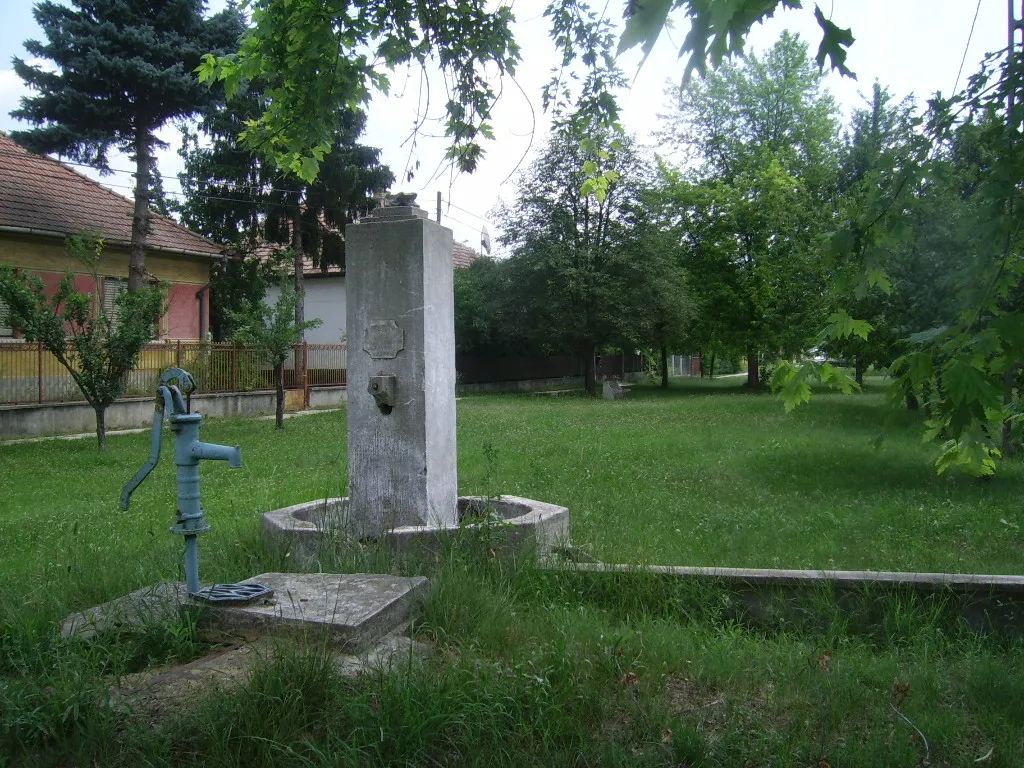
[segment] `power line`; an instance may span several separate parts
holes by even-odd
[[[93,165],[65,160],[52,158],[47,155],[48,159],[61,165],[71,166],[95,170],[102,174],[107,172],[124,174],[135,176],[136,172],[123,169],[105,168]],[[258,189],[264,192],[276,192],[288,194],[301,194],[301,190],[284,189],[273,187],[265,187],[255,184],[240,184],[228,182],[224,185],[242,189]],[[176,181],[182,184],[182,179],[192,182],[203,183],[207,180],[183,174],[173,176],[151,172],[150,176],[162,179]],[[20,153],[0,150],[0,156],[23,157]]]
[[[445,201],[449,208],[454,208],[476,218],[485,223],[491,223],[489,219],[459,206],[455,204],[450,201]]]
[[[980,10],[981,4],[981,0],[978,0],[974,16],[967,41],[956,79],[954,86],[952,90],[951,96],[955,95],[964,66],[975,27]]]
[[[473,230],[479,231],[479,227],[474,225],[469,224],[449,215],[445,218]]]

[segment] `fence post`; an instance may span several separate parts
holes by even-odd
[[[176,360],[175,365],[178,369],[182,367],[182,342],[180,338],[177,341],[176,356]]]
[[[37,367],[38,389],[38,402],[42,404],[44,393],[44,382],[43,351],[43,346],[42,342],[37,342]]]
[[[231,372],[231,392],[238,392],[238,384],[237,382],[238,376],[237,353],[238,345],[236,344],[232,344],[230,352]]]

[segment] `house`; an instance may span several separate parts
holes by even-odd
[[[113,306],[114,297],[127,285],[133,202],[109,190],[66,165],[45,156],[31,154],[0,131],[0,263],[40,274],[49,292],[54,290],[68,269],[77,275],[74,286],[81,292],[99,292],[106,307]],[[158,327],[159,340],[194,340],[204,338],[208,324],[210,268],[214,260],[222,257],[225,249],[165,217],[153,214],[146,249],[146,268],[154,277],[169,284],[168,308]],[[105,246],[99,266],[99,284],[94,283],[85,266],[65,252],[64,238],[87,233],[103,238]],[[0,327],[0,339],[17,336],[14,330]]]
[[[305,340],[311,344],[337,344],[346,340],[346,296],[345,275],[342,267],[332,266],[325,271],[314,267],[312,260],[307,258],[304,263],[303,272],[304,300],[303,305],[305,319],[310,320],[318,317],[322,322],[321,326],[305,330]],[[452,261],[455,268],[468,267],[481,255],[465,244],[455,242],[452,248]],[[272,286],[266,299],[269,304],[275,303],[279,294],[278,289]]]

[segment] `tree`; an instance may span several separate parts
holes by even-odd
[[[595,355],[599,347],[628,339],[640,328],[648,282],[662,273],[648,268],[652,251],[636,244],[637,231],[628,214],[639,206],[644,167],[631,140],[621,139],[609,144],[610,150],[599,150],[596,140],[580,134],[575,126],[566,123],[556,130],[541,155],[520,178],[516,201],[499,212],[503,233],[501,243],[511,250],[509,267],[522,310],[529,318],[530,334],[549,349],[581,356],[586,388],[590,394],[597,394]],[[590,195],[584,183],[592,167],[598,167],[606,183],[600,194]]]
[[[808,58],[806,44],[786,32],[763,57],[751,56],[741,63],[727,64],[685,90],[674,90],[680,110],[667,118],[666,137],[694,156],[699,165],[692,181],[679,174],[666,174],[664,193],[676,198],[678,224],[714,235],[714,242],[686,249],[686,266],[693,276],[694,291],[711,293],[700,303],[717,317],[720,325],[709,334],[728,347],[745,350],[748,363],[748,387],[759,387],[760,358],[786,356],[801,352],[825,319],[822,297],[826,292],[826,276],[819,243],[831,217],[837,170],[835,148],[837,129],[835,102],[821,88],[822,75]],[[688,188],[693,182],[704,186],[703,193]]]
[[[250,301],[242,312],[235,313],[233,317],[236,327],[233,338],[237,342],[257,349],[273,367],[275,376],[276,398],[276,429],[284,429],[284,364],[295,345],[300,343],[304,329],[318,327],[322,322],[319,318],[299,323],[295,321],[295,308],[300,298],[292,285],[283,280],[280,284],[280,294],[274,306],[270,307],[262,301]]]
[[[25,42],[28,54],[53,64],[32,64],[15,57],[14,70],[37,94],[22,99],[22,106],[11,115],[39,126],[31,130],[12,132],[13,139],[34,151],[59,154],[107,170],[107,156],[112,147],[134,156],[136,167],[135,204],[132,227],[128,290],[133,293],[146,283],[145,254],[154,171],[153,149],[160,145],[155,132],[169,120],[190,116],[211,99],[214,92],[201,87],[193,72],[205,53],[233,50],[244,28],[239,12],[233,5],[210,19],[203,20],[204,0],[173,0],[156,4],[150,0],[74,0],[71,7],[47,0],[36,5],[33,13],[47,40]]]
[[[407,62],[423,65],[433,56],[449,80],[445,136],[451,137],[449,156],[461,170],[472,171],[483,153],[482,140],[492,136],[488,120],[496,95],[486,67],[493,64],[499,74],[514,73],[521,52],[511,33],[512,9],[502,6],[490,13],[484,0],[437,3],[433,0],[366,0],[354,14],[344,4],[334,13],[326,12],[320,0],[254,0],[253,23],[237,54],[206,57],[198,73],[204,82],[225,81],[229,94],[248,80],[265,79],[269,103],[258,121],[245,129],[244,140],[285,169],[311,181],[330,146],[333,115],[338,106],[355,107],[368,101],[374,89],[386,93],[389,82],[373,59],[392,69]],[[728,4],[703,0],[655,0],[624,4],[625,29],[619,41],[618,53],[639,45],[648,54],[675,9],[692,22],[679,54],[689,57],[684,73],[703,72],[708,59],[716,67],[727,57],[742,52],[744,39],[754,24],[774,14],[778,7],[800,7],[800,0],[731,0]],[[602,42],[606,16],[594,14],[585,0],[551,0],[544,13],[551,21],[551,35],[567,66],[579,58],[589,70],[576,109],[586,120],[608,127],[617,122],[618,108],[614,95],[614,52]],[[854,42],[852,34],[826,19],[816,6],[815,15],[823,35],[816,59],[821,67],[828,58],[834,68],[847,75],[845,48]],[[548,92],[556,98],[562,70],[558,71]]]
[[[74,289],[75,276],[69,270],[52,296],[46,296],[42,279],[37,275],[20,273],[9,267],[0,266],[0,299],[8,306],[9,322],[21,331],[28,342],[38,342],[66,368],[95,412],[97,437],[100,450],[105,448],[105,410],[125,391],[125,376],[136,366],[143,345],[153,338],[156,325],[164,310],[166,289],[162,284],[145,286],[134,292],[120,292],[115,300],[115,312],[108,314],[104,309],[97,293],[83,294]],[[83,261],[96,287],[100,284],[97,270],[103,247],[103,240],[83,236],[69,239],[65,243],[69,253]]]
[[[345,266],[344,228],[376,205],[375,198],[395,181],[390,169],[379,163],[380,150],[356,143],[365,126],[365,115],[355,110],[338,111],[330,154],[325,157],[316,180],[312,183],[286,172],[240,143],[237,136],[249,121],[257,119],[267,102],[259,83],[251,83],[223,105],[216,105],[204,114],[197,131],[189,134],[181,152],[186,165],[180,177],[185,198],[181,211],[183,223],[198,232],[219,241],[232,243],[245,254],[270,244],[292,247],[295,290],[301,297],[305,257],[310,257],[314,267],[326,272],[330,266]],[[301,298],[296,306],[296,323],[305,320]]]
[[[953,322],[957,312],[956,286],[959,256],[967,245],[954,227],[964,203],[958,191],[940,177],[916,181],[911,194],[902,196],[898,204],[906,235],[895,229],[876,239],[857,258],[837,260],[833,265],[835,303],[853,316],[869,322],[873,328],[867,338],[856,336],[827,339],[821,347],[832,355],[853,361],[857,383],[861,385],[865,368],[871,364],[885,369],[907,349],[907,340],[912,334]],[[910,96],[897,103],[888,90],[876,81],[865,107],[855,110],[840,153],[839,206],[840,216],[854,216],[881,190],[894,197],[899,186],[909,183],[903,169],[917,154],[931,145],[920,133],[921,120]],[[907,391],[909,405],[917,402],[915,394]]]
[[[268,259],[252,256],[240,258],[230,258],[217,261],[211,266],[210,289],[210,326],[214,341],[223,341],[232,339],[236,330],[236,316],[254,302],[261,302],[271,286],[280,282],[284,277],[283,267],[280,263],[280,257]]]
[[[669,385],[669,353],[675,351],[691,351],[695,306],[684,265],[685,254],[671,229],[665,227],[665,211],[659,208],[663,199],[658,188],[647,179],[638,200],[626,208],[625,216],[632,233],[624,245],[627,258],[638,266],[628,274],[627,294],[640,304],[631,315],[631,324],[626,330],[631,347],[656,350],[655,356],[660,362],[661,387],[667,389]]]

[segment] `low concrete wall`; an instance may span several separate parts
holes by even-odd
[[[827,626],[829,611],[839,611],[851,632],[876,630],[895,601],[903,603],[904,611],[914,609],[952,632],[963,626],[975,632],[1020,637],[1024,634],[1024,575],[955,574],[866,571],[820,571],[671,566],[641,566],[587,562],[591,557],[571,547],[562,552],[571,561],[550,568],[564,577],[589,582],[641,579],[662,581],[667,588],[650,592],[668,600],[707,599],[699,590],[691,594],[671,591],[670,583],[688,581],[719,589],[714,604],[721,617],[760,629],[798,626]]]
[[[456,388],[458,394],[493,392],[526,392],[549,389],[582,389],[585,380],[582,376],[540,379],[517,381],[508,381],[466,384],[458,384]],[[633,382],[641,380],[645,374],[627,372],[623,378],[624,381]]]
[[[313,409],[330,408],[334,408],[344,404],[347,400],[347,388],[344,386],[334,386],[330,387],[323,387],[311,388],[309,392],[309,408]]]
[[[91,432],[95,430],[95,413],[89,405],[84,403],[56,403],[41,405],[22,405],[0,406],[0,437],[20,437]],[[269,390],[240,393],[206,394],[194,395],[191,400],[193,410],[209,417],[224,417],[273,413],[275,409],[275,393]],[[152,424],[154,409],[154,398],[119,400],[106,410],[106,429],[140,427]]]

